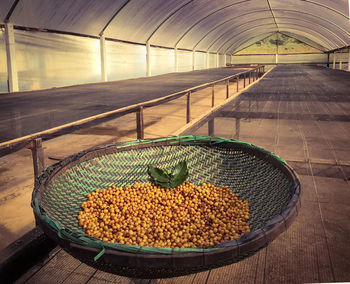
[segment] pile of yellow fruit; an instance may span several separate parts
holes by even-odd
[[[97,190],[87,195],[88,200],[82,203],[83,210],[79,212],[78,218],[80,226],[84,228],[87,234],[106,242],[145,246],[179,248],[188,248],[210,246],[229,240],[233,240],[250,231],[247,221],[249,217],[249,206],[247,200],[238,200],[238,194],[234,194],[227,186],[218,187],[204,182],[200,187],[187,182],[171,190],[152,184],[140,184],[136,182],[133,186],[121,187],[113,186],[107,189]]]

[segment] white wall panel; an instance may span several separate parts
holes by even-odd
[[[174,56],[174,50],[170,49],[159,48],[151,47],[151,54],[150,58],[151,64],[151,74],[152,76],[157,75],[174,72],[175,61]]]
[[[216,56],[218,55],[210,53],[209,54],[209,68],[216,68]]]
[[[196,52],[195,55],[195,70],[205,69],[206,67],[206,53],[200,52]]]
[[[118,42],[110,41],[106,41],[107,72],[107,80],[109,81],[127,79],[140,77],[144,77],[146,73],[146,50],[145,46],[140,45],[136,45]]]
[[[16,55],[19,86],[19,90],[34,90],[53,87],[84,83],[97,82],[101,79],[99,44],[99,40],[95,39],[57,34],[15,30]]]
[[[178,50],[178,71],[181,72],[192,71],[192,52],[186,51],[182,51]]]

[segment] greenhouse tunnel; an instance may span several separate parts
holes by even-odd
[[[350,198],[350,0],[172,0],[0,0],[0,270],[4,283],[133,283],[136,279],[111,274],[94,269],[73,258],[49,239],[35,223],[31,201],[35,179],[47,167],[73,154],[100,145],[140,139],[188,135],[212,136],[244,141],[273,152],[290,165],[300,178],[302,190],[301,208],[295,221],[284,233],[255,255],[237,263],[172,279],[174,284],[184,281],[195,283],[301,283],[350,281],[349,260],[350,211],[346,201]],[[157,283],[152,280],[141,280],[147,283]]]

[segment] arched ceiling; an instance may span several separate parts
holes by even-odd
[[[335,49],[350,45],[350,25],[348,0],[200,0],[71,0],[0,0],[0,21],[13,23],[16,27],[25,27],[43,30],[51,30],[99,37],[102,33],[107,38],[144,44],[148,41],[151,45],[189,49],[223,53],[233,53],[259,39],[275,32],[285,33],[301,40],[324,51]]]

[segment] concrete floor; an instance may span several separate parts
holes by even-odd
[[[348,204],[350,197],[349,179],[350,175],[350,73],[315,67],[302,66],[282,66],[276,68],[232,102],[224,107],[214,120],[214,135],[247,141],[276,153],[286,160],[298,172],[302,185],[301,209],[299,215],[290,228],[259,253],[238,263],[196,274],[168,279],[154,279],[144,280],[127,278],[98,271],[79,262],[58,248],[52,251],[42,263],[38,263],[17,281],[17,283],[305,283],[350,281],[350,248],[349,244],[350,228],[350,208]],[[149,119],[149,127],[154,126],[154,130],[149,130],[150,137],[156,137],[156,117]],[[173,111],[174,122],[184,117],[184,110]],[[208,135],[208,127],[205,123],[197,132],[190,134]],[[75,133],[74,141],[84,142],[84,135]],[[70,149],[59,146],[64,157]],[[203,100],[202,106],[209,104],[209,97]],[[50,155],[58,155],[60,151],[54,153],[47,149]],[[91,145],[93,140],[86,140],[86,146]],[[120,129],[131,136],[126,127]],[[101,130],[95,127],[95,134]],[[204,112],[200,107],[198,112]],[[125,126],[122,122],[119,126]]]
[[[100,83],[87,84],[36,91],[26,92],[20,92],[12,94],[0,95],[0,143],[6,141],[41,131],[112,110],[166,96],[196,86],[223,78],[243,71],[243,69],[223,68],[215,68],[188,72],[173,73],[156,76],[125,80]]]

